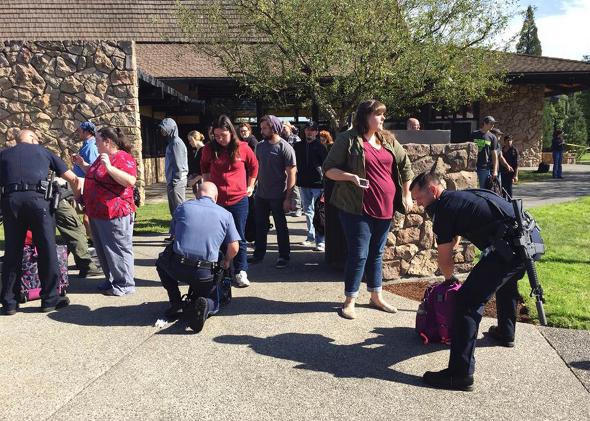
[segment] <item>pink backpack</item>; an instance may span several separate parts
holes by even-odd
[[[416,317],[416,330],[423,340],[424,344],[431,342],[440,342],[447,344],[451,344],[452,321],[456,295],[461,286],[461,282],[454,282],[450,283],[442,282],[429,285],[425,291],[423,299],[418,309]]]

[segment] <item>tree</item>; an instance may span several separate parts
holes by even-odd
[[[537,34],[537,27],[534,20],[534,10],[536,9],[529,5],[525,13],[525,18],[520,33],[519,40],[516,46],[516,53],[523,54],[541,56],[542,52],[541,44]]]
[[[586,124],[587,132],[587,144],[590,144],[590,90],[586,90],[581,92],[578,98],[578,101],[584,115]],[[583,61],[590,63],[590,55],[583,55]]]
[[[363,99],[376,98],[386,103],[390,112],[402,115],[427,103],[450,108],[488,97],[504,86],[501,53],[491,49],[506,26],[514,0],[382,0],[368,3],[355,0],[213,0],[206,5],[199,1],[191,6],[178,1],[178,20],[181,30],[196,48],[216,60],[230,76],[238,80],[249,96],[263,101],[313,101],[336,129]]]

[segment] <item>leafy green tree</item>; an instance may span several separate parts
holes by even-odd
[[[525,18],[520,33],[518,42],[516,46],[516,52],[520,54],[525,54],[539,56],[543,55],[540,41],[537,34],[537,27],[534,20],[534,7],[529,5],[525,13]]]
[[[586,122],[587,134],[587,140],[590,145],[590,90],[587,90],[580,93],[578,97],[578,101],[583,113]],[[590,63],[590,55],[583,55],[583,61]]]
[[[566,117],[564,121],[564,131],[566,135],[566,142],[572,144],[583,146],[587,145],[588,136],[586,122],[583,111],[579,102],[580,93],[576,93],[569,96],[567,100],[567,110]],[[581,148],[572,148],[572,152],[577,153],[581,151]]]
[[[503,60],[495,42],[504,30],[515,2],[511,0],[384,0],[369,2],[350,0],[214,0],[206,4],[200,1],[192,5],[178,1],[178,23],[183,32],[199,51],[204,52],[219,63],[229,76],[237,79],[250,97],[268,102],[287,101],[303,102],[312,100],[335,128],[340,126],[361,101],[370,98],[377,98],[386,103],[390,112],[401,114],[427,103],[440,107],[454,108],[477,99],[487,98],[504,86]]]

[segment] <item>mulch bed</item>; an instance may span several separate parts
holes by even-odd
[[[415,301],[422,301],[424,294],[424,292],[429,282],[425,281],[416,281],[414,282],[406,282],[384,285],[383,288],[387,291]],[[527,323],[534,323],[529,315],[528,308],[524,305],[521,297],[517,310],[517,321]],[[484,316],[491,317],[496,317],[496,302],[494,296],[486,305],[484,309]]]

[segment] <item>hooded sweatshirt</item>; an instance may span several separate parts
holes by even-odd
[[[166,180],[168,185],[175,185],[186,180],[188,172],[187,147],[178,135],[178,130],[176,122],[170,118],[166,118],[159,124],[159,128],[163,130],[167,145],[165,155],[165,170]]]

